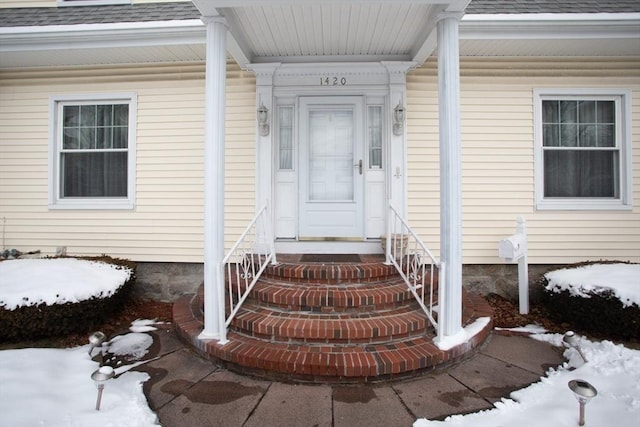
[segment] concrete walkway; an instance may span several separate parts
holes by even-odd
[[[255,379],[236,374],[198,356],[178,340],[174,331],[170,329],[153,332],[154,342],[150,356],[156,359],[135,369],[149,373],[150,378],[143,386],[151,408],[158,414],[161,424],[166,427],[242,426],[246,427],[301,426],[353,427],[362,426],[410,426],[417,418],[442,419],[449,415],[466,413],[492,408],[492,404],[513,391],[538,381],[548,368],[564,362],[560,349],[526,337],[493,334],[487,345],[471,358],[454,367],[425,374],[418,378],[385,384],[352,386],[289,384]]]

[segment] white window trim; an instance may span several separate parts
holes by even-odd
[[[137,93],[109,93],[104,94],[56,95],[50,96],[49,116],[49,183],[48,188],[49,198],[48,209],[87,210],[133,210],[135,205],[136,171],[136,137]],[[60,158],[59,151],[61,143],[61,130],[59,124],[60,105],[64,102],[98,102],[129,103],[128,144],[127,197],[117,198],[60,198]]]
[[[132,4],[132,0],[56,0],[57,6],[67,7],[68,6],[92,6],[111,5]]]
[[[533,90],[534,102],[534,138],[535,186],[536,208],[540,210],[632,210],[632,154],[631,119],[632,91],[628,89],[614,88],[538,88]],[[544,198],[544,166],[543,162],[542,101],[549,98],[554,99],[562,98],[573,99],[580,97],[607,97],[619,99],[619,110],[616,117],[617,123],[616,130],[620,144],[620,195],[619,199],[553,198]]]

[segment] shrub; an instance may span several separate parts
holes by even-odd
[[[53,337],[62,337],[72,334],[81,334],[90,332],[109,318],[120,311],[129,297],[135,281],[135,262],[102,256],[83,259],[108,263],[131,269],[132,273],[129,279],[111,295],[106,297],[93,297],[83,301],[49,305],[44,303],[28,306],[22,306],[10,311],[0,306],[0,340],[13,341]]]
[[[573,295],[569,290],[556,287],[550,288],[548,280],[543,276],[541,280],[544,289],[542,303],[555,321],[567,324],[573,329],[596,336],[614,339],[629,339],[636,340],[640,339],[640,307],[635,303],[625,306],[610,289],[599,289],[595,291],[583,291],[588,297]],[[585,262],[575,266],[584,266]]]

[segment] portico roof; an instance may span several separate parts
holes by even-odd
[[[227,52],[242,68],[252,63],[285,62],[343,62],[412,61],[420,65],[435,51],[435,19],[444,11],[466,13],[460,24],[460,56],[640,56],[640,4],[630,0],[541,2],[466,0],[196,0],[192,2],[150,3],[119,5],[4,9],[0,17],[0,69],[33,67],[145,63],[200,62],[205,59],[205,27],[199,16],[222,16],[229,27]]]

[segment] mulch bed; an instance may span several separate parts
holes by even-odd
[[[172,303],[138,299],[129,299],[125,304],[123,308],[117,315],[113,316],[96,329],[102,331],[109,337],[126,332],[133,321],[140,319],[154,319],[160,322],[172,322]],[[74,334],[64,337],[43,339],[39,340],[14,342],[0,345],[0,350],[14,348],[39,347],[68,348],[88,344],[88,334]]]

